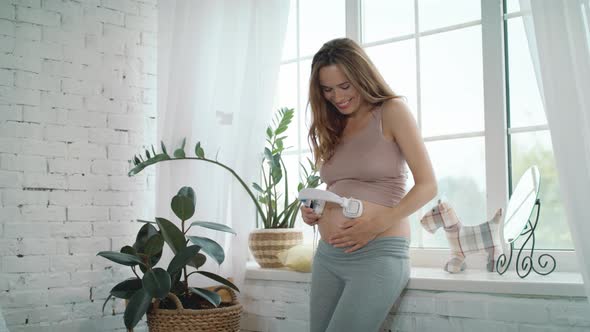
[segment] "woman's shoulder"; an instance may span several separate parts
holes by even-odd
[[[398,97],[384,101],[381,106],[382,120],[386,123],[398,122],[398,120],[403,119],[408,117],[412,117],[410,109],[407,104],[403,97]]]

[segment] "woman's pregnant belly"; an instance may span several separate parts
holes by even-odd
[[[327,202],[318,223],[319,231],[322,239],[327,242],[334,235],[343,230],[340,227],[348,218],[343,215],[341,207],[335,203]],[[377,235],[377,237],[394,236],[401,236],[410,239],[410,227],[408,217],[401,220],[392,220],[389,228]],[[363,217],[371,218],[383,213],[386,213],[390,208],[370,202],[363,201]]]

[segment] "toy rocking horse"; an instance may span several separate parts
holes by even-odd
[[[451,250],[451,257],[445,265],[444,270],[450,273],[456,273],[465,270],[466,266],[464,260],[467,255],[480,252],[487,253],[487,270],[491,272],[495,270],[496,261],[503,251],[500,235],[500,232],[503,221],[502,214],[502,209],[498,209],[493,218],[485,223],[473,226],[466,226],[461,223],[454,210],[450,205],[439,200],[437,205],[422,217],[421,224],[428,232],[435,233],[438,228],[443,227]]]

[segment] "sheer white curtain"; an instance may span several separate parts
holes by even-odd
[[[583,277],[588,298],[590,298],[590,241],[586,240],[590,233],[590,210],[587,206],[590,202],[590,30],[588,21],[590,12],[588,0],[520,0],[521,9],[525,13],[524,22],[532,58],[535,68],[538,85],[542,95],[558,170],[560,187],[573,241]]]
[[[271,119],[274,91],[279,70],[282,47],[288,18],[289,1],[238,0],[170,0],[159,2],[158,71],[158,137],[165,142],[169,154],[179,147],[183,138],[187,139],[185,150],[187,156],[194,156],[195,142],[200,141],[207,157],[215,158],[231,167],[249,184],[254,181],[259,171],[259,158],[264,146],[265,129]],[[236,279],[239,287],[243,279],[248,252],[247,239],[249,233],[255,226],[255,208],[245,190],[227,171],[215,165],[200,161],[164,162],[157,166],[156,185],[156,215],[180,223],[170,210],[170,200],[182,186],[193,186],[197,196],[197,209],[192,221],[201,220],[227,224],[237,231],[237,236],[198,228],[191,229],[190,234],[210,237],[222,245],[226,252],[226,261],[219,267],[210,259],[203,269]]]

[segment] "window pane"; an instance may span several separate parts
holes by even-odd
[[[520,11],[520,0],[506,0],[506,3],[507,13],[511,13]]]
[[[427,234],[431,235],[423,229],[420,223],[421,218],[429,209],[433,204],[436,200],[433,200],[417,211],[409,217],[410,226],[411,232],[411,241],[410,246],[420,248],[424,247],[424,239],[423,237]],[[414,186],[415,182],[411,172],[408,172],[408,179],[406,185],[406,193]],[[440,243],[434,247],[449,247],[446,245],[441,241],[445,236],[435,235]]]
[[[587,46],[590,50],[590,1],[588,0],[581,0],[581,7],[583,23],[587,44]]]
[[[461,221],[465,225],[478,225],[486,220],[486,186],[485,163],[485,149],[483,137],[477,137],[431,142],[427,142],[426,144],[436,175],[438,186],[438,197],[448,202],[452,205]],[[443,230],[438,230],[434,236],[423,230],[423,243],[425,247],[449,247]],[[427,210],[436,203],[436,199],[425,206]]]
[[[406,97],[409,106],[416,118],[417,106],[416,79],[416,63],[415,40],[412,39],[368,48],[364,49],[394,92]]]
[[[363,35],[362,39],[363,43],[369,43],[375,41],[414,33],[414,0],[400,0],[396,1],[384,0],[362,0],[362,31]]]
[[[311,122],[311,110],[308,106],[309,78],[311,70],[311,60],[300,61],[300,108],[298,113],[299,119],[301,125],[299,129],[300,141],[300,148],[304,150],[309,148],[307,137],[309,129]]]
[[[345,2],[338,0],[324,0],[320,1],[312,0],[299,0],[300,10],[300,56],[314,55],[325,42],[335,38],[345,37]]]
[[[510,123],[511,127],[518,127],[538,125],[542,125],[547,123],[530,54],[522,19],[521,17],[508,19],[508,41],[509,87]]]
[[[451,1],[445,0],[418,0],[419,8],[419,23],[420,31],[425,31],[458,24],[481,19],[481,15],[480,0],[455,0]]]
[[[548,131],[520,133],[511,135],[512,173],[512,188],[514,189],[523,173],[532,165],[537,165],[541,176],[539,197],[541,201],[540,217],[536,231],[536,248],[563,249],[573,249],[570,233],[560,195],[557,172],[552,148],[550,135]]]
[[[465,132],[484,131],[483,80],[481,26],[467,28],[428,36],[421,39],[421,92],[423,136],[429,136]]]
[[[296,34],[297,24],[296,26],[297,10],[296,1],[291,1],[290,4],[289,15],[288,19],[287,30],[283,47],[282,56],[282,60],[297,58],[296,43]]]
[[[275,97],[275,105],[273,112],[280,108],[284,107],[296,109],[297,107],[297,63],[290,63],[288,64],[284,64],[280,66],[278,92],[278,101]],[[287,137],[284,142],[285,146],[291,146],[297,149],[297,118],[294,117],[286,133]]]

